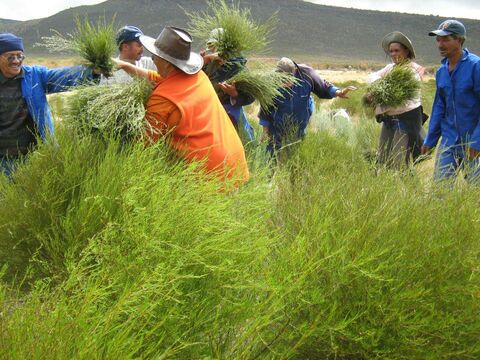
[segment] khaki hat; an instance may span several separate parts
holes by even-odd
[[[410,58],[415,58],[416,56],[411,40],[405,35],[399,31],[395,31],[388,34],[383,38],[382,43],[382,47],[387,55],[389,55],[389,47],[391,43],[399,43],[406,47],[409,50],[410,54]]]
[[[192,36],[188,32],[182,29],[173,27],[165,27],[156,39],[143,35],[139,37],[140,42],[148,51],[172,64],[187,74],[193,75],[199,72],[203,66],[203,58],[198,54],[191,51]]]

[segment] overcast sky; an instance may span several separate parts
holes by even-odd
[[[385,0],[308,0],[311,2],[328,5],[369,9],[384,11],[393,11],[424,14],[429,15],[438,15],[446,17],[455,17],[480,19],[480,7],[477,0]],[[97,4],[106,0],[0,0],[0,18],[19,20],[25,20],[50,16],[62,10],[75,6]]]
[[[386,11],[400,12],[421,14],[430,15],[438,15],[443,17],[460,18],[480,19],[480,7],[477,0],[389,0],[307,0],[310,2],[320,4],[345,7]]]

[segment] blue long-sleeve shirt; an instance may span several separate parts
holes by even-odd
[[[480,57],[471,53],[466,49],[464,49],[463,56],[451,74],[449,71],[449,64],[448,59],[443,59],[442,64],[436,74],[436,93],[434,102],[428,131],[424,144],[429,147],[433,147],[437,145],[440,137],[442,137],[442,144],[447,147],[456,145],[467,144],[479,151],[480,149]]]
[[[34,121],[37,129],[42,138],[46,137],[48,133],[53,133],[54,129],[51,113],[47,101],[46,94],[66,91],[70,87],[75,86],[86,80],[91,80],[93,77],[92,71],[89,67],[79,66],[67,67],[51,69],[41,66],[29,66],[23,65],[24,76],[21,82],[21,87],[22,95],[27,105],[28,110]]]

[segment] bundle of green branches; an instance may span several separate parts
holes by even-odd
[[[145,104],[151,92],[151,85],[147,80],[135,79],[134,81],[127,83],[109,85],[89,86],[78,89],[73,93],[68,102],[68,107],[66,118],[67,125],[83,133],[99,133],[106,137],[120,137],[125,140],[141,139],[145,132]]]
[[[116,27],[114,19],[109,23],[104,16],[99,18],[96,24],[92,24],[87,17],[83,21],[78,17],[75,18],[76,28],[74,32],[65,36],[54,30],[55,35],[48,37],[42,37],[43,43],[36,45],[45,47],[51,52],[59,52],[77,55],[84,59],[86,65],[96,68],[107,74],[112,72],[114,65],[111,59],[114,55],[117,49],[115,41]]]
[[[407,63],[395,65],[393,68],[387,75],[371,84],[367,89],[367,92],[363,99],[364,105],[374,107],[378,105],[384,107],[399,107],[405,105],[406,102],[418,96],[421,88],[421,85],[419,80],[415,78],[414,71]]]
[[[263,109],[267,109],[275,107],[275,100],[284,96],[285,92],[289,92],[291,87],[299,81],[291,74],[283,72],[278,72],[272,69],[259,68],[253,69],[245,67],[245,68],[226,82],[229,84],[235,84],[237,90],[253,96],[259,103]]]
[[[277,21],[277,15],[275,12],[268,20],[257,23],[251,19],[250,9],[242,9],[237,5],[227,5],[224,0],[211,0],[207,2],[212,14],[204,11],[193,13],[184,10],[186,14],[190,19],[189,30],[193,35],[205,43],[212,38],[212,30],[216,43],[216,50],[222,58],[227,60],[245,53],[254,52],[260,52],[264,51],[271,41],[269,39],[270,35],[274,29]],[[213,31],[216,29],[223,29],[220,31]]]

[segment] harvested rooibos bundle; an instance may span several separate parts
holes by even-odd
[[[246,67],[240,72],[228,80],[227,83],[232,84],[234,83],[238,91],[246,93],[254,97],[263,109],[267,109],[275,106],[275,99],[283,96],[283,92],[288,90],[291,85],[296,83],[297,79],[291,74],[283,72],[278,72],[272,69],[267,70],[261,68],[253,70]]]
[[[68,125],[81,132],[89,133],[96,132],[108,137],[110,136],[121,137],[126,140],[136,139],[140,139],[144,136],[146,123],[145,120],[145,104],[151,92],[151,84],[145,80],[139,80],[137,79],[130,83],[109,85],[90,86],[81,88],[75,91],[69,99],[67,113],[65,119]]]
[[[224,0],[212,0],[207,2],[212,14],[205,12],[192,13],[185,10],[186,14],[190,19],[189,31],[196,37],[204,42],[210,41],[214,33],[216,49],[222,59],[230,59],[245,53],[252,52],[260,52],[264,51],[270,42],[269,37],[275,27],[276,21],[276,13],[272,15],[269,19],[260,23],[253,21],[250,13],[250,9],[240,9],[238,5],[227,5]],[[213,31],[216,29],[221,29],[221,31]]]
[[[374,82],[367,88],[367,92],[363,99],[364,105],[374,107],[378,105],[384,107],[399,107],[405,105],[406,102],[413,99],[418,96],[421,88],[420,81],[415,78],[414,70],[407,64],[400,64],[394,66],[392,70],[384,77]]]
[[[105,73],[111,73],[114,67],[111,59],[114,55],[117,49],[115,41],[116,27],[113,20],[108,23],[104,16],[99,18],[96,25],[93,24],[86,18],[82,21],[78,16],[75,20],[76,24],[76,28],[73,34],[62,35],[55,30],[55,35],[48,37],[42,37],[43,43],[36,45],[45,47],[51,52],[59,52],[73,54],[80,56],[84,60],[86,65],[102,70]]]

